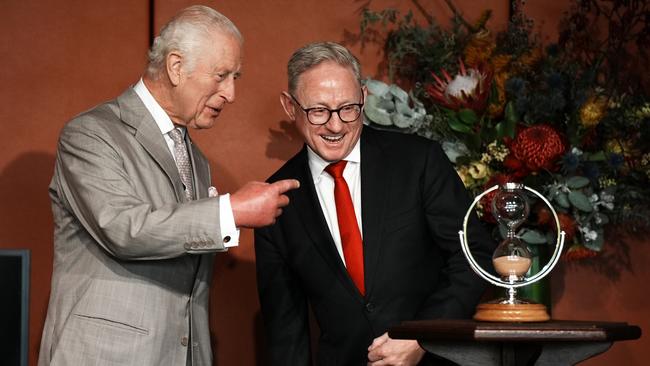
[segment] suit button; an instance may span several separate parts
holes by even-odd
[[[375,305],[373,303],[369,302],[365,305],[366,310],[368,313],[372,313],[375,309]]]
[[[230,242],[231,238],[230,236],[226,236],[223,238],[223,242],[226,243]]]
[[[188,343],[188,337],[182,337],[181,340],[181,345],[185,347],[187,347]]]

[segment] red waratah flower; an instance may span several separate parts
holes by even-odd
[[[530,171],[535,172],[543,168],[550,170],[554,170],[554,164],[557,160],[565,152],[565,146],[559,134],[551,127],[547,125],[534,125],[520,131],[510,146],[510,150],[515,158],[523,163]]]
[[[535,206],[535,211],[537,219],[536,223],[541,226],[547,227],[552,222],[553,218],[550,210],[547,206],[546,204],[539,204]]]
[[[444,107],[454,110],[469,109],[479,112],[484,110],[487,104],[488,97],[491,87],[492,78],[491,73],[485,71],[480,67],[466,69],[462,60],[459,60],[459,73],[453,78],[443,69],[441,70],[444,80],[432,72],[431,75],[435,79],[435,83],[426,85],[425,88],[429,96]]]
[[[566,213],[558,213],[558,217],[560,224],[561,230],[565,231],[565,242],[570,243],[572,242],[575,235],[577,229],[575,221],[572,216]]]

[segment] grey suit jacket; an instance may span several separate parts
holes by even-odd
[[[130,88],[117,99],[101,105],[76,117],[63,128],[59,141],[54,173],[49,190],[54,218],[54,265],[50,300],[41,343],[39,365],[185,365],[189,356],[193,365],[212,365],[208,315],[209,286],[212,274],[214,252],[225,251],[220,232],[218,198],[208,198],[208,188],[211,182],[208,162],[196,146],[187,140],[193,165],[196,200],[186,203],[181,179],[172,156],[156,123],[134,91]]]

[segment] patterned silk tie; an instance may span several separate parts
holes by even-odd
[[[193,193],[192,174],[192,169],[188,154],[188,151],[183,136],[182,132],[178,127],[169,132],[169,134],[174,143],[174,152],[176,164],[182,181],[184,185],[187,200],[192,200],[194,195]]]
[[[329,166],[324,170],[334,178],[335,185],[334,192],[338,223],[347,270],[361,294],[365,296],[364,271],[363,248],[361,235],[357,221],[351,196],[348,186],[342,174],[348,161],[342,160]]]

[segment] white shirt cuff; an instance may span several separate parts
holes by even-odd
[[[223,243],[226,248],[235,247],[239,245],[239,236],[240,232],[235,225],[234,217],[230,201],[230,194],[219,195],[220,226],[220,229]]]

